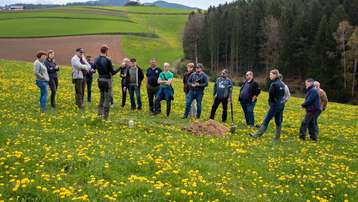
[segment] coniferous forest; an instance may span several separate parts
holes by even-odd
[[[206,12],[198,11],[192,12],[186,25],[184,34],[183,45],[186,59],[204,63],[212,72],[216,72],[223,68],[227,68],[234,74],[238,75],[251,68],[255,73],[263,75],[273,68],[277,68],[284,74],[287,79],[295,81],[302,81],[309,76],[320,81],[331,101],[348,102],[356,101],[358,96],[357,87],[358,37],[358,0],[239,0],[232,3],[209,8]]]

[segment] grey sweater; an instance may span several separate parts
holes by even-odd
[[[36,80],[43,81],[49,81],[49,77],[46,66],[41,62],[37,59],[34,63],[34,73],[36,77]]]

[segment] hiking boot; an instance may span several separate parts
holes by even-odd
[[[273,141],[277,142],[280,141],[281,131],[281,127],[276,127],[275,136],[273,140]]]
[[[103,113],[103,117],[106,121],[108,119],[109,115],[109,107],[104,107]]]

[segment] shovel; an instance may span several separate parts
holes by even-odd
[[[236,126],[234,122],[233,107],[232,99],[230,97],[230,101],[231,113],[231,126],[230,131],[233,135],[236,131]]]

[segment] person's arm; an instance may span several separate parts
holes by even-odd
[[[217,80],[214,85],[213,92],[214,97],[215,96],[217,92]]]
[[[275,84],[271,84],[269,90],[269,100],[271,101],[275,101],[275,99],[276,89]]]
[[[194,85],[193,76],[194,78],[194,73],[190,75],[187,80],[187,85],[189,86],[193,86]]]
[[[200,82],[198,86],[203,87],[207,87],[208,85],[208,78],[205,74],[203,77],[203,83],[200,84]]]
[[[74,69],[79,70],[87,70],[89,67],[86,65],[81,64],[80,59],[78,57],[74,57],[71,62],[72,65]],[[86,63],[88,64],[86,60],[85,63]]]
[[[314,96],[315,96],[313,91],[311,89],[308,93],[304,102],[301,106],[304,108],[305,108],[312,104],[314,100]]]
[[[323,101],[322,105],[323,109],[321,110],[325,110],[327,108],[328,100],[327,94],[323,91],[323,95],[322,98],[323,96],[322,103]]]

